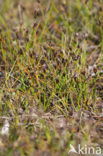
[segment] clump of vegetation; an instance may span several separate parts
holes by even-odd
[[[40,1],[26,0],[16,1],[18,0],[7,0],[3,1],[1,0],[0,3],[1,6],[0,11],[0,86],[0,135],[0,155],[8,155],[12,156],[26,155],[30,156],[39,155],[43,156],[46,155],[56,156],[61,155],[69,155],[68,153],[71,143],[76,149],[78,144],[85,146],[96,145],[102,148],[103,146],[102,139],[103,126],[102,122],[103,114],[103,6],[101,0],[93,0],[89,1],[85,0],[62,0],[48,1],[44,0]],[[6,122],[9,128],[4,127]]]

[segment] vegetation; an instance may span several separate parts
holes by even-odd
[[[3,156],[40,156],[69,156],[70,145],[73,145],[76,149],[78,144],[82,146],[99,146],[103,150],[103,70],[103,1],[101,0],[51,0],[47,1],[43,0],[38,1],[34,0],[4,0],[0,0],[0,115],[0,155]],[[8,129],[3,127],[8,124]]]

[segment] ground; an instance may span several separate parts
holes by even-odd
[[[28,0],[0,0],[0,156],[55,156],[92,155],[93,150],[88,151],[89,147],[94,148],[94,153],[96,155],[102,156],[103,152],[103,7],[102,0],[52,0]],[[78,153],[69,152],[73,146]],[[83,150],[79,155],[78,148],[79,144]],[[102,151],[96,151],[98,147]]]

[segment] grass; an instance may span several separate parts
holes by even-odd
[[[92,144],[103,148],[102,138],[103,98],[103,19],[103,9],[101,0],[81,1],[82,0],[46,1],[44,0],[39,2],[31,0],[29,1],[6,0],[1,2],[0,15],[0,95],[0,129],[2,130],[5,121],[9,121],[9,135],[0,133],[0,155],[16,156],[53,155],[59,156],[57,155],[67,156],[70,149],[70,144],[77,148],[78,144],[90,146]]]

